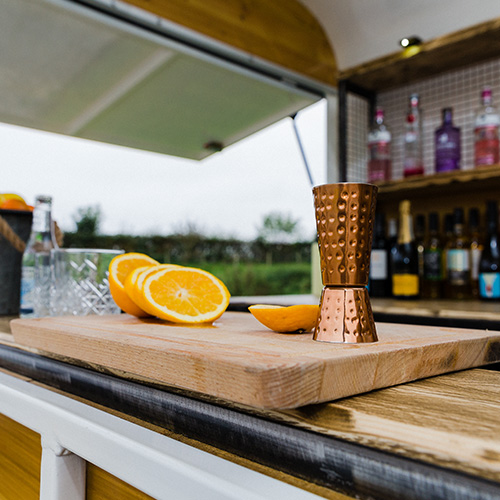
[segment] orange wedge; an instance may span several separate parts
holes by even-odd
[[[144,303],[150,312],[160,318],[169,321],[183,323],[193,323],[212,322],[221,316],[228,306],[230,295],[225,285],[217,278],[210,273],[199,269],[180,266],[160,269],[150,274],[145,278],[142,290]]]
[[[283,306],[258,304],[249,307],[249,310],[258,321],[268,328],[274,331],[283,333],[298,332],[306,332],[311,330],[315,327],[320,311],[320,305],[296,305],[284,307]]]
[[[109,266],[109,282],[111,294],[116,304],[126,313],[139,317],[143,317],[148,316],[148,313],[138,306],[128,295],[125,289],[125,282],[128,275],[134,270],[139,267],[158,265],[158,262],[145,254],[137,253],[127,253],[116,256],[111,262]]]

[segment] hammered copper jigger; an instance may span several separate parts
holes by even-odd
[[[321,266],[322,281],[324,286],[321,298],[321,310],[313,337],[316,341],[351,343],[374,342],[378,340],[370,302],[366,287],[368,283],[373,227],[375,216],[376,199],[378,188],[374,185],[362,183],[338,183],[321,185],[313,188]]]

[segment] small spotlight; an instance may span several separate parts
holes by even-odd
[[[422,43],[422,39],[416,36],[411,36],[413,37],[406,37],[400,40],[399,44],[400,42],[401,47],[406,48],[412,46],[419,45]]]

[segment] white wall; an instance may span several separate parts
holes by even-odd
[[[495,18],[500,16],[500,0],[300,0],[314,14],[325,30],[331,42],[336,56],[338,67],[342,70],[377,58],[400,50],[398,42],[402,37],[413,35],[419,35],[424,41]]]

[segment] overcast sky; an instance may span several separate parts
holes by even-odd
[[[53,216],[64,231],[74,230],[76,213],[80,207],[99,206],[103,215],[101,234],[167,234],[193,224],[208,235],[229,236],[252,240],[266,213],[277,212],[298,219],[304,239],[311,239],[315,233],[314,215],[311,188],[294,134],[291,119],[286,119],[200,162],[51,134],[8,125],[0,124],[0,140],[3,163],[0,192],[14,192],[24,197],[32,205],[37,194],[53,195]],[[326,180],[325,128],[326,105],[321,102],[300,113],[296,120],[316,185]]]

